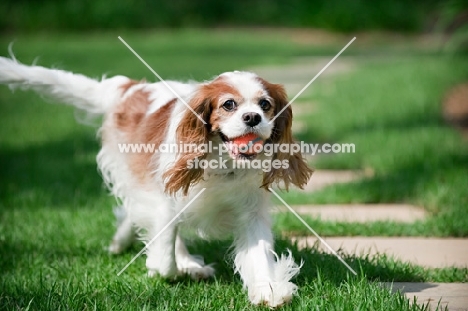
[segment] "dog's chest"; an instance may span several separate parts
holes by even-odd
[[[193,231],[205,238],[219,239],[229,237],[242,227],[249,218],[249,214],[254,212],[263,206],[263,198],[265,190],[259,188],[259,180],[258,176],[237,176],[234,174],[225,176],[212,176],[206,179],[197,186],[192,193],[198,193],[202,188],[206,188],[203,192],[192,204],[184,214],[183,226]]]

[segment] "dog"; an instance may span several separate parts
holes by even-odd
[[[0,57],[0,82],[14,88],[31,89],[62,103],[74,106],[89,113],[103,115],[103,122],[99,132],[103,144],[97,156],[97,163],[105,183],[124,208],[119,213],[120,223],[109,248],[111,253],[120,253],[133,242],[136,227],[141,239],[147,244],[146,263],[149,275],[172,279],[184,273],[195,279],[210,278],[215,272],[212,265],[204,263],[201,256],[189,254],[182,237],[184,232],[194,232],[206,239],[233,239],[233,262],[235,271],[241,278],[251,303],[276,307],[290,302],[298,287],[290,281],[301,269],[289,253],[278,256],[274,251],[270,214],[271,203],[269,187],[278,183],[287,190],[291,184],[301,188],[307,183],[313,172],[300,152],[284,152],[277,150],[270,154],[253,147],[294,144],[291,129],[293,115],[283,85],[270,83],[253,73],[237,71],[220,74],[209,81],[184,83],[173,81],[150,83],[119,76],[97,80],[78,74],[61,70],[21,64],[13,58]],[[157,149],[151,151],[125,150],[131,143],[135,146],[151,146]],[[248,166],[259,161],[271,164],[269,169]],[[219,146],[224,152],[206,150],[199,146]],[[163,146],[180,146],[179,150],[161,151]],[[185,151],[185,146],[195,147]]]

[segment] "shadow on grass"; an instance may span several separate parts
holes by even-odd
[[[314,248],[308,248],[300,249],[289,241],[285,240],[277,240],[277,250],[290,249],[297,263],[302,259],[304,264],[297,278],[297,285],[304,285],[314,281],[320,273],[321,278],[334,282],[336,284],[340,284],[347,279],[348,274],[352,276],[351,272],[333,255],[325,253]],[[415,282],[422,281],[423,277],[416,272],[408,268],[408,265],[401,264],[397,264],[393,261],[368,257],[360,258],[340,253],[340,256],[359,274],[371,281],[410,281]]]
[[[337,285],[346,281],[351,272],[333,255],[324,253],[314,248],[300,249],[294,244],[287,240],[281,239],[276,239],[276,250],[278,255],[291,251],[296,263],[303,261],[303,265],[298,276],[294,282],[299,286],[307,285],[316,280],[319,273],[321,278],[331,281]],[[383,257],[377,258],[366,257],[362,258],[341,254],[347,263],[357,272],[362,275],[367,279],[373,281],[398,281],[419,282],[424,280],[424,276],[420,275],[418,269],[412,267],[406,264],[396,262],[388,258]],[[189,244],[189,248],[192,253],[202,255],[207,263],[215,263],[216,273],[216,279],[223,282],[231,282],[239,279],[238,276],[234,276],[230,248],[232,241],[210,242],[197,240]],[[192,282],[188,279],[184,279],[185,282]]]
[[[5,207],[40,206],[54,207],[68,205],[83,205],[98,197],[107,195],[98,172],[95,157],[98,151],[98,143],[95,137],[80,132],[76,134],[58,141],[52,141],[48,143],[39,145],[29,145],[23,149],[19,149],[7,147],[2,147],[0,151],[0,179],[0,197]]]
[[[77,249],[62,244],[53,246],[29,244],[24,246],[2,244],[0,261],[5,268],[5,262],[11,266],[6,271],[5,278],[0,284],[3,289],[0,298],[6,305],[25,306],[31,303],[41,309],[52,306],[54,310],[59,306],[70,309],[81,309],[89,303],[100,306],[104,310],[111,305],[116,307],[141,309],[143,305],[160,310],[165,304],[189,307],[201,303],[210,305],[215,301],[222,301],[221,305],[232,305],[234,297],[240,297],[233,305],[249,306],[246,291],[242,289],[242,285],[239,276],[234,274],[232,262],[228,257],[231,241],[211,242],[196,240],[188,244],[192,253],[203,255],[206,263],[215,263],[216,275],[214,279],[197,282],[186,277],[170,282],[156,278],[150,279],[145,276],[144,259],[140,258],[120,276],[115,275],[137,252],[142,245],[138,243],[122,256],[110,256],[96,244],[89,250]],[[338,289],[347,284],[352,287],[362,280],[377,281],[424,281],[422,274],[406,265],[388,264],[369,259],[360,259],[345,256],[344,258],[360,275],[355,278],[349,276],[349,272],[334,256],[318,252],[314,249],[300,250],[287,240],[277,240],[277,253],[285,253],[287,248],[291,250],[296,262],[304,261],[300,274],[293,282],[309,294],[313,284],[325,282]],[[2,257],[6,253],[14,253],[14,256]]]
[[[452,170],[466,170],[468,173],[468,158],[462,155],[454,154],[445,154],[447,155],[435,156],[426,160],[417,159],[410,161],[396,169],[384,175],[380,175],[351,184],[346,186],[352,187],[352,191],[367,197],[367,202],[397,202],[415,198],[419,192],[423,191],[425,186],[431,186],[431,183],[438,182],[441,186],[451,182],[450,177],[446,173]]]
[[[343,123],[337,118],[336,120],[330,119],[329,122],[339,122],[339,125],[330,130],[325,130],[322,124],[313,121],[318,117],[312,114],[309,118],[303,116],[300,120],[307,124],[306,129],[295,134],[295,136],[298,140],[310,143],[332,143],[342,141],[342,137],[361,135],[365,135],[376,130],[381,131],[398,131],[403,133],[410,130],[431,127],[447,127],[447,123],[442,118],[438,113],[423,114],[416,111],[400,115],[388,116],[377,118],[370,118],[365,120],[365,122],[350,122],[346,119]]]

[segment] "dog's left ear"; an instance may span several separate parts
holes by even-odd
[[[274,169],[263,174],[263,186],[266,190],[272,184],[282,180],[287,191],[291,183],[302,189],[307,183],[312,175],[313,171],[307,164],[300,151],[293,154],[287,153],[283,153],[278,150],[273,156],[273,160],[281,160],[282,166],[278,169]],[[273,131],[268,143],[277,144],[288,144],[291,151],[291,146],[296,143],[292,136],[292,122],[293,114],[290,105],[275,119]],[[273,84],[261,79],[260,79],[270,96],[274,99],[275,107],[275,117],[288,103],[287,95],[283,86],[279,84]]]
[[[182,118],[176,131],[177,143],[183,145],[195,145],[198,147],[208,144],[208,136],[210,132],[210,126],[209,121],[212,110],[211,99],[207,95],[203,85],[188,104],[194,110],[186,109]],[[172,195],[182,190],[183,195],[187,195],[191,185],[195,184],[203,178],[203,170],[199,167],[194,167],[190,165],[197,158],[201,160],[206,157],[206,153],[191,150],[191,152],[181,152],[174,165],[163,174],[165,182],[165,192]],[[204,120],[206,124],[203,123],[202,119]]]

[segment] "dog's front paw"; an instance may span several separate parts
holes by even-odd
[[[290,302],[297,289],[296,285],[290,282],[263,282],[261,283],[257,283],[252,286],[248,287],[248,293],[250,301],[254,304],[259,305],[263,304],[272,307],[278,307]]]

